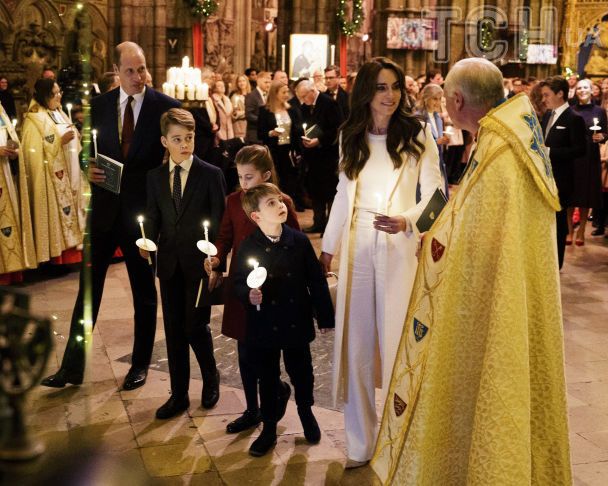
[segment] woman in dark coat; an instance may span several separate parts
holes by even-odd
[[[298,109],[289,105],[288,100],[292,96],[287,85],[280,81],[274,81],[270,87],[266,105],[260,108],[258,119],[258,137],[269,149],[276,168],[279,181],[279,187],[293,199],[298,200],[298,170],[295,164],[295,155],[301,153],[301,138],[304,134],[301,115]]]
[[[573,209],[578,207],[580,215],[580,225],[577,232],[575,242],[576,246],[583,246],[586,225],[589,209],[601,207],[602,196],[601,191],[601,176],[600,143],[604,143],[608,138],[608,122],[606,113],[603,109],[592,102],[592,82],[587,79],[581,79],[576,86],[576,104],[572,107],[585,121],[587,140],[587,154],[575,161],[574,182],[574,191],[571,199],[572,207],[568,208],[568,214],[569,234],[565,243],[570,245],[574,238],[574,230],[572,220]],[[595,130],[591,129],[596,126],[601,128]]]

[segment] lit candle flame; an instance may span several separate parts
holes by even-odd
[[[143,223],[144,219],[145,218],[141,215],[140,214],[137,218],[137,221],[141,224]]]
[[[247,263],[255,269],[257,269],[259,265],[259,263],[256,259],[252,258],[250,258]]]
[[[208,220],[206,220],[203,222],[203,226],[206,228],[208,228],[210,224]]]

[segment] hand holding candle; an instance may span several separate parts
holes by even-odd
[[[215,245],[209,242],[209,235],[208,230],[210,223],[206,219],[203,223],[204,233],[204,240],[199,240],[197,243],[197,248],[203,253],[207,255],[208,268],[212,268],[211,257],[216,256],[218,251]],[[202,277],[199,286],[195,307],[198,307],[203,286],[203,281]]]
[[[259,287],[261,287],[265,281],[267,276],[267,271],[264,267],[260,267],[258,261],[251,257],[248,261],[249,265],[253,267],[253,269],[250,273],[247,278],[247,284],[251,289],[255,289],[259,291]],[[257,311],[260,311],[260,305],[256,304]]]
[[[92,129],[91,132],[93,140],[94,152],[94,158],[96,159],[98,154],[97,145],[97,131],[96,129]]]
[[[157,248],[155,243],[151,240],[148,240],[146,237],[143,224],[145,218],[141,215],[136,218],[139,224],[142,237],[136,241],[136,244],[139,248],[148,252],[152,251],[156,251]],[[152,265],[152,259],[148,254],[148,261],[149,265]]]

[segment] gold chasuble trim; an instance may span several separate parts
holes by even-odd
[[[426,485],[442,484],[571,485],[563,361],[563,334],[556,251],[554,210],[559,209],[558,195],[538,120],[527,97],[519,95],[491,110],[480,122],[478,146],[460,186],[423,240],[416,277],[393,369],[376,446],[371,464],[383,484]]]

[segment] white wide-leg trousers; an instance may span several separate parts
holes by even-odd
[[[380,243],[385,235],[373,228],[373,215],[364,211],[357,211],[353,219],[351,247],[348,257],[349,270],[351,277],[348,317],[345,327],[345,345],[347,379],[344,410],[346,443],[348,458],[358,461],[366,461],[371,459],[378,431],[378,420],[375,404],[375,371],[376,353],[379,348],[383,363],[382,344],[384,337],[384,290],[386,267],[386,247]]]

